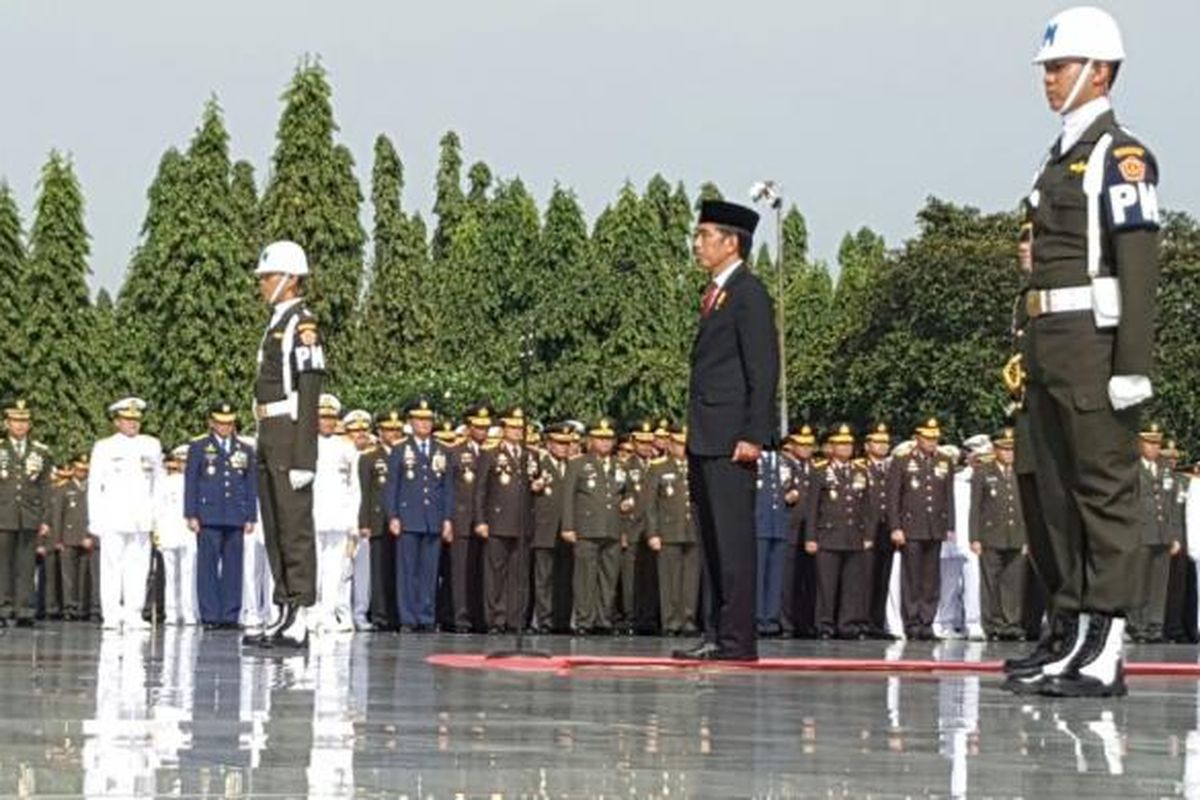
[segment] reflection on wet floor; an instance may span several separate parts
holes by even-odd
[[[477,651],[497,644],[478,637],[362,635],[316,639],[309,654],[284,657],[242,656],[236,634],[184,628],[124,636],[80,627],[50,625],[36,631],[9,631],[0,641],[0,795],[135,796],[588,796],[617,794],[636,797],[849,795],[1154,796],[1200,793],[1200,695],[1195,680],[1133,680],[1131,698],[1115,701],[1056,701],[1016,698],[1000,691],[995,675],[923,676],[692,672],[643,674],[579,670],[565,676],[432,668],[423,659],[433,651]],[[768,642],[763,655],[907,656],[970,661],[1002,657],[1013,650],[962,642],[928,645]],[[675,643],[654,639],[550,639],[539,643],[556,651],[658,655]],[[1135,648],[1135,659],[1196,660],[1195,647]]]

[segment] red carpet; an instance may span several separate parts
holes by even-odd
[[[661,657],[608,656],[600,655],[562,655],[549,658],[523,657],[489,658],[484,654],[432,654],[426,661],[435,666],[468,669],[561,673],[585,669],[652,672],[687,670],[728,671],[819,672],[936,674],[955,673],[979,674],[997,673],[1002,669],[999,661],[966,662],[905,659],[898,660],[831,658],[764,658],[754,662],[694,662]],[[1147,677],[1185,677],[1200,678],[1200,664],[1188,662],[1132,662],[1127,665],[1127,675]]]

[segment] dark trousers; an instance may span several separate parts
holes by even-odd
[[[87,558],[88,572],[88,582],[85,597],[89,598],[88,613],[89,618],[97,619],[101,617],[100,587],[101,575],[101,553],[99,540],[95,538],[92,550]]]
[[[821,548],[815,555],[816,579],[816,625],[819,635],[837,635],[849,637],[867,633],[868,619],[869,582],[871,563],[870,554],[864,550],[841,551]]]
[[[782,634],[786,637],[794,636],[796,631],[797,583],[797,566],[799,549],[802,545],[789,541],[782,554],[782,561],[780,578],[781,590],[781,599],[779,620]]]
[[[874,545],[869,556],[870,565],[869,606],[869,623],[872,631],[876,633],[887,632],[887,606],[891,576],[895,550],[887,524],[880,524],[875,527]]]
[[[573,575],[574,627],[581,631],[607,631],[612,627],[614,602],[620,565],[620,549],[618,541],[610,539],[579,538],[575,545],[574,571]]]
[[[1193,571],[1193,563],[1184,546],[1179,554],[1170,559],[1169,575],[1163,631],[1164,637],[1174,642],[1192,642],[1194,635],[1194,623],[1188,619],[1188,609],[1194,614],[1195,602],[1187,603],[1190,579]]]
[[[1053,545],[1041,506],[1041,495],[1038,489],[1036,472],[1018,472],[1017,479],[1029,550],[1028,562],[1030,567],[1037,575],[1037,584],[1045,598],[1039,605],[1046,606],[1062,584],[1063,578],[1053,551]]]
[[[34,619],[34,575],[36,567],[36,530],[6,530],[0,532],[0,618]]]
[[[239,621],[242,595],[243,549],[244,532],[242,526],[203,526],[200,531],[197,543],[196,564],[197,595],[201,622],[209,624],[235,624]]]
[[[659,588],[662,625],[663,631],[668,634],[691,633],[696,630],[696,612],[699,594],[700,560],[697,544],[664,544],[658,555]]]
[[[1021,636],[1025,634],[1024,615],[1025,583],[1028,570],[1028,562],[1019,549],[998,549],[984,546],[980,555],[982,624],[988,636]]]
[[[484,554],[484,593],[486,622],[489,629],[517,629],[524,624],[526,572],[521,562],[522,550],[519,538],[506,538],[491,536],[486,540]]]
[[[795,546],[785,539],[757,538],[756,543],[757,563],[756,620],[760,632],[776,632],[781,630],[779,617],[782,605],[783,587],[782,581],[785,552]]]
[[[1168,545],[1142,545],[1139,550],[1137,560],[1143,592],[1139,601],[1129,612],[1129,632],[1131,636],[1152,640],[1156,640],[1162,638],[1171,561]]]
[[[59,555],[63,604],[63,614],[72,617],[80,617],[89,606],[88,597],[88,569],[89,553],[81,547],[66,544]]]
[[[407,626],[432,626],[435,621],[435,601],[438,566],[441,549],[441,537],[435,532],[419,532],[405,531],[399,540],[399,555],[396,576],[400,623]]]
[[[618,619],[626,626],[633,629],[637,613],[637,606],[640,600],[637,591],[636,573],[638,542],[630,535],[627,545],[619,548],[619,581],[620,589],[619,596],[620,602],[618,612],[613,614],[613,619]]]
[[[258,486],[265,545],[274,581],[274,602],[278,605],[286,604],[309,608],[316,603],[316,552],[312,484],[299,491],[293,490],[288,477],[292,450],[298,426],[287,417],[266,419],[260,422],[258,432]]]
[[[754,528],[755,471],[753,466],[732,462],[727,456],[709,457],[689,455],[689,475],[693,481],[693,497],[696,504],[703,557],[712,597],[706,635],[731,657],[752,658],[757,656],[757,634],[755,622],[756,561]]]
[[[62,582],[62,563],[61,552],[52,546],[48,546],[45,555],[42,559],[43,579],[44,613],[47,617],[54,618],[62,617],[63,609]]]
[[[470,580],[473,553],[478,549],[477,540],[465,527],[461,531],[456,525],[453,541],[443,546],[439,570],[441,581],[439,589],[439,620],[445,629],[471,630],[473,617],[471,599],[478,596],[478,592],[469,591],[472,584]]]
[[[1063,580],[1052,601],[1054,609],[1070,613],[1085,611],[1122,616],[1139,605],[1141,588],[1136,571],[1138,518],[1136,437],[1138,410],[1114,411],[1104,393],[1104,381],[1095,389],[1083,387],[1053,387],[1032,380],[1025,391],[1032,432],[1031,440],[1037,464],[1037,484],[1053,557]],[[1062,347],[1079,348],[1080,375],[1107,374],[1111,361],[1111,337],[1104,337],[1095,346],[1062,337]],[[1033,346],[1037,350],[1044,328],[1060,324],[1054,315],[1035,323]],[[1104,365],[1092,365],[1088,361],[1105,359]]]
[[[398,625],[397,618],[398,603],[396,577],[396,561],[397,539],[388,533],[370,537],[371,591],[371,621],[374,626],[386,630],[394,629]]]
[[[552,548],[536,548],[532,551],[533,567],[533,594],[534,598],[532,622],[533,627],[542,630],[550,630],[553,626],[554,607],[556,550]]]
[[[906,629],[931,627],[935,619],[940,591],[940,554],[942,542],[938,540],[908,540],[903,549],[901,561],[902,567],[902,615]]]

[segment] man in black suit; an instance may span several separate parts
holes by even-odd
[[[677,651],[674,657],[701,660],[756,660],[757,638],[755,614],[756,554],[754,527],[756,465],[763,448],[774,445],[776,426],[775,404],[779,370],[779,352],[772,303],[763,284],[744,263],[750,252],[758,215],[750,209],[720,201],[703,202],[692,245],[696,260],[713,278],[702,296],[699,329],[693,346],[689,401],[689,470],[711,595],[705,641],[691,650]]]

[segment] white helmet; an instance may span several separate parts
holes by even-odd
[[[291,241],[281,240],[268,245],[262,252],[255,270],[255,275],[270,274],[281,274],[297,276],[306,276],[309,272],[307,259],[303,247]]]
[[[1120,62],[1126,58],[1120,31],[1114,18],[1104,10],[1088,6],[1079,6],[1062,11],[1050,20],[1045,29],[1040,47],[1034,59],[1035,64],[1062,59],[1084,59],[1102,62]]]

